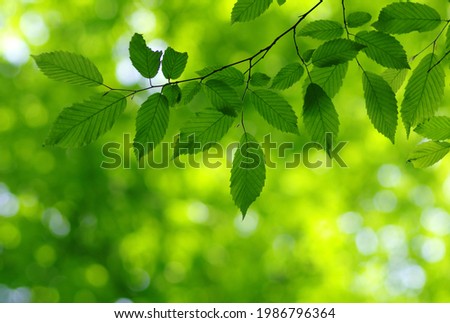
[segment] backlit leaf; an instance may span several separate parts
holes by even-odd
[[[250,80],[250,84],[254,86],[265,86],[270,82],[271,78],[267,75],[263,73],[257,72],[255,73],[253,73]]]
[[[417,146],[413,152],[411,152],[408,158],[408,162],[410,162],[417,168],[425,168],[431,166],[436,163],[443,158],[449,153],[450,149],[450,143],[445,142],[441,142],[429,141],[431,142],[426,142]]]
[[[187,84],[182,88],[182,104],[186,105],[192,101],[196,95],[200,92],[201,88],[201,84],[198,82],[191,82]]]
[[[300,80],[304,72],[303,66],[299,63],[293,63],[285,66],[277,73],[273,80],[271,88],[276,89],[283,90],[288,88]]]
[[[130,42],[129,49],[130,58],[133,66],[138,70],[141,75],[147,78],[151,78],[155,77],[159,70],[161,62],[162,51],[153,51],[147,47],[145,40],[141,34],[135,33]]]
[[[343,80],[347,72],[348,68],[348,63],[344,63],[337,65],[323,68],[315,67],[311,70],[310,74],[312,82],[320,86],[327,94],[331,99],[335,96],[343,85]],[[306,92],[307,87],[311,82],[310,78],[306,78],[304,87]]]
[[[215,79],[223,81],[229,85],[234,87],[244,85],[244,74],[239,70],[231,66],[217,72],[208,76],[208,79]],[[207,67],[201,70],[196,72],[199,76],[205,76],[210,74],[219,69],[220,69],[220,66],[213,67]]]
[[[203,88],[206,94],[210,100],[214,107],[226,114],[230,115],[235,116],[241,108],[242,104],[242,100],[234,89],[222,81],[213,79],[203,83]]]
[[[312,58],[312,62],[315,66],[320,67],[327,67],[344,63],[353,59],[354,59],[360,50],[366,47],[366,46],[352,41],[347,39],[337,39],[326,42],[317,48],[313,54]]]
[[[395,94],[400,88],[401,88],[404,82],[409,71],[408,69],[386,69],[381,75],[388,83],[391,87]]]
[[[188,54],[186,52],[182,53],[176,51],[170,47],[165,50],[162,62],[162,71],[164,75],[167,79],[171,79],[171,80],[179,78],[183,72],[186,66],[188,58]]]
[[[267,10],[271,4],[273,0],[238,0],[235,4],[232,10],[231,17],[231,23],[240,22],[245,22],[253,20],[259,16]]]
[[[341,37],[344,30],[341,24],[335,21],[329,20],[317,20],[312,22],[311,22],[304,27],[300,29],[297,34],[299,36],[308,36],[316,39],[323,40],[329,40]]]
[[[164,86],[162,90],[162,94],[167,98],[168,102],[171,107],[175,105],[181,101],[181,91],[178,85],[176,84],[171,84]]]
[[[353,28],[359,27],[369,22],[372,18],[371,14],[366,12],[358,11],[359,12],[354,12],[349,14],[347,17],[347,23],[348,27]]]
[[[414,131],[419,134],[423,136],[432,140],[446,140],[450,139],[450,117],[444,116],[436,116],[431,118],[423,123],[418,125]]]

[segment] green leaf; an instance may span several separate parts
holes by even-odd
[[[48,77],[57,81],[62,81],[71,84],[89,86],[98,86],[103,84],[103,78],[96,66],[89,60],[81,55],[62,51],[56,51],[32,56],[40,70]]]
[[[344,63],[353,59],[354,59],[360,50],[366,47],[366,46],[352,41],[347,39],[336,39],[324,43],[316,49],[312,57],[312,62],[315,66],[320,67],[327,67]]]
[[[176,79],[180,77],[184,70],[186,66],[188,58],[188,54],[186,52],[182,53],[176,51],[170,47],[165,50],[162,62],[162,71],[164,75],[167,79]]]
[[[344,30],[341,24],[335,21],[329,20],[318,20],[311,22],[304,27],[298,31],[297,36],[308,36],[316,39],[323,40],[328,40],[338,38],[342,35]]]
[[[220,111],[224,113],[229,115],[236,116],[237,112],[241,109],[242,105],[242,101],[235,90],[224,82],[222,81],[213,79],[208,81],[204,84],[203,89],[213,105],[215,107]]]
[[[255,73],[253,73],[250,80],[250,84],[254,86],[260,86],[258,87],[265,86],[270,82],[271,78],[267,75],[263,73],[257,72]]]
[[[366,32],[368,31],[362,31],[355,36],[355,40],[360,43],[367,46],[367,47],[362,50],[367,56],[384,67],[398,69],[409,69],[409,66],[406,53],[401,44],[392,36],[382,32],[374,31]]]
[[[231,17],[231,23],[240,22],[245,22],[253,20],[259,16],[267,10],[271,4],[273,0],[238,0],[235,4],[232,10]]]
[[[417,168],[425,168],[430,166],[436,163],[443,158],[449,153],[450,149],[450,144],[446,142],[441,142],[429,141],[431,142],[426,142],[417,146],[415,150],[411,152],[408,158],[408,162],[410,162]]]
[[[257,198],[261,193],[265,183],[265,179],[266,175],[264,153],[254,137],[248,133],[244,133],[241,138],[239,146],[234,156],[230,181],[230,191],[234,202],[241,210],[243,216],[244,218],[249,207]]]
[[[304,72],[303,66],[299,63],[293,63],[285,66],[277,73],[273,80],[271,88],[276,89],[283,90],[288,88],[300,80]]]
[[[56,145],[64,148],[85,146],[95,140],[100,136],[110,130],[115,122],[126,107],[126,98],[116,92],[110,92],[105,95],[99,94],[94,95],[88,100],[81,103],[77,103],[70,107],[66,108],[62,111],[53,125],[49,135],[44,144],[50,146]]]
[[[195,117],[191,120],[180,130],[180,134],[174,148],[174,158],[182,154],[190,153],[191,154],[208,149],[212,143],[218,142],[226,134],[233,124],[235,118],[213,109],[208,109],[208,110],[197,113]]]
[[[249,92],[251,102],[255,107],[258,112],[269,124],[282,131],[291,133],[298,134],[297,117],[294,111],[288,102],[278,94],[269,90],[257,90]]]
[[[277,0],[277,1],[279,5],[280,6],[281,6],[287,1],[285,0]]]
[[[327,94],[331,99],[335,96],[343,85],[343,79],[344,79],[348,69],[348,63],[344,63],[337,65],[323,68],[313,67],[310,73],[311,78],[312,82],[320,86]],[[305,83],[305,92],[307,87],[311,82],[309,78],[306,78]]]
[[[325,149],[325,139],[327,133],[331,133],[337,136],[339,129],[339,122],[338,115],[331,100],[323,89],[319,85],[312,83],[308,85],[305,96],[303,110],[303,119],[305,126],[313,141],[320,143]]]
[[[414,131],[419,134],[423,136],[432,140],[445,140],[450,139],[450,117],[444,116],[437,116],[431,118],[423,123],[418,125]]]
[[[347,24],[349,28],[354,28],[359,27],[369,22],[372,18],[371,14],[366,12],[358,11],[356,12],[350,13],[347,17]]]
[[[394,143],[395,141],[395,136],[397,125],[397,101],[394,92],[388,83],[380,76],[370,72],[363,72],[363,84],[364,94],[368,115],[372,123],[376,129]]]
[[[446,36],[445,51],[448,52],[450,51],[450,24],[449,27],[447,29]]]
[[[153,51],[147,47],[145,40],[141,34],[135,33],[132,38],[130,42],[129,49],[130,59],[134,67],[138,70],[141,75],[147,78],[151,78],[155,77],[159,70],[161,62],[162,51]]]
[[[211,79],[215,79],[223,81],[229,85],[235,87],[240,86],[244,84],[244,74],[239,70],[233,67],[228,67],[215,73],[207,77]],[[196,72],[200,76],[204,76],[208,75],[221,68],[219,65],[214,67],[207,67],[201,70]]]
[[[382,74],[381,76],[386,80],[391,87],[395,94],[399,89],[400,89],[406,79],[409,70],[407,69],[399,69],[401,70],[395,69],[386,69]]]
[[[441,22],[441,18],[438,12],[430,6],[423,4],[411,2],[394,2],[383,8],[380,13],[377,21],[373,25],[377,30],[392,34],[401,34],[415,31],[422,32],[430,31],[438,27]]]
[[[438,65],[429,71],[429,70],[437,60],[437,56],[433,54],[427,54],[421,61],[414,71],[406,87],[404,97],[402,104],[401,113],[408,137],[410,132],[410,128],[427,119],[434,116],[444,94],[445,80],[445,74],[441,65]]]
[[[134,145],[136,154],[139,160],[140,159],[155,148],[160,143],[164,137],[169,123],[169,105],[166,97],[159,93],[155,93],[150,96],[141,106],[137,114],[136,123],[136,135],[134,139]]]
[[[181,91],[178,85],[176,84],[171,84],[163,87],[162,92],[163,95],[167,98],[169,106],[171,106],[171,107],[175,105],[181,101]]]
[[[316,49],[309,49],[305,51],[302,56],[304,61],[307,63],[310,61],[315,50]]]
[[[198,82],[191,82],[187,84],[182,88],[182,104],[185,105],[189,104],[200,91],[201,89],[201,84]]]

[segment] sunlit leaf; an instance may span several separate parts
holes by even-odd
[[[317,20],[312,22],[311,22],[304,27],[300,29],[297,34],[299,36],[308,36],[316,39],[323,40],[329,40],[341,37],[344,30],[341,24],[335,21],[329,20]]]
[[[166,97],[159,93],[155,93],[150,96],[141,106],[138,112],[136,120],[136,135],[134,139],[134,146],[138,159],[139,159],[146,155],[148,152],[153,150],[163,139],[167,129],[169,121],[169,105]]]
[[[358,11],[359,12],[354,12],[349,14],[347,17],[347,23],[348,27],[353,28],[359,27],[369,22],[372,18],[371,14],[366,12]]]
[[[303,66],[299,63],[293,63],[285,66],[277,73],[273,80],[271,88],[281,90],[287,89],[300,80],[304,72]]]
[[[444,94],[445,80],[445,74],[441,65],[439,65],[430,70],[431,68],[437,60],[437,56],[433,54],[426,55],[414,70],[412,75],[409,80],[405,90],[404,98],[402,103],[401,114],[407,133],[409,136],[410,128],[427,119],[433,116],[438,108]]]
[[[181,100],[183,105],[189,104],[200,91],[201,89],[201,84],[198,82],[191,82],[187,84],[182,88],[182,96]]]
[[[208,76],[208,79],[215,79],[220,80],[224,82],[233,87],[240,86],[244,84],[244,74],[239,70],[234,67],[228,67]],[[207,67],[201,70],[196,72],[199,76],[206,76],[221,68],[219,65],[214,67]]]
[[[315,66],[320,67],[327,67],[344,63],[353,59],[354,59],[360,50],[366,47],[366,46],[352,41],[347,39],[337,39],[326,42],[317,48],[313,54],[312,58],[312,62]]]
[[[415,31],[421,32],[430,31],[438,27],[441,22],[441,18],[438,12],[430,6],[424,4],[411,2],[394,2],[383,8],[380,13],[377,21],[373,25],[377,30],[392,34],[398,34],[407,33]]]
[[[270,124],[279,130],[296,134],[298,133],[297,118],[294,111],[288,102],[278,94],[269,90],[256,90],[249,93],[251,101],[260,115]]]
[[[400,88],[401,88],[404,82],[409,71],[408,69],[386,69],[381,75],[388,83],[391,87],[395,94]]]
[[[105,95],[97,94],[82,103],[77,103],[70,107],[64,109],[60,114],[54,123],[49,135],[44,144],[50,146],[56,145],[64,148],[72,147],[80,147],[88,144],[95,140],[101,135],[110,130],[115,122],[126,107],[126,98],[122,95],[115,92],[111,92]]]
[[[165,50],[162,62],[162,71],[164,75],[167,79],[171,79],[171,80],[179,78],[183,72],[186,66],[188,58],[188,54],[184,52],[185,53],[178,52],[169,47]]]
[[[423,123],[417,126],[414,131],[419,134],[423,136],[432,140],[446,140],[450,139],[450,117],[444,116],[436,116],[431,118]]]
[[[220,111],[230,115],[235,116],[237,112],[241,109],[242,104],[242,100],[234,89],[222,81],[213,79],[203,83],[203,89],[213,105],[215,107]]]
[[[235,203],[241,211],[244,218],[249,207],[257,198],[261,193],[265,183],[266,172],[264,154],[259,144],[253,136],[245,132],[241,138],[239,146],[234,156],[230,181],[230,192]]]
[[[130,59],[133,65],[139,72],[143,76],[147,78],[151,78],[155,77],[159,70],[161,62],[162,51],[153,51],[147,47],[145,40],[141,34],[135,33],[132,38],[130,42],[129,49]]]
[[[164,86],[162,90],[162,94],[167,98],[169,106],[173,106],[180,102],[181,100],[181,96],[182,94],[180,88],[177,84],[170,84],[165,86]]]
[[[408,158],[408,162],[410,162],[417,168],[425,168],[431,166],[436,163],[443,158],[449,153],[450,149],[450,143],[444,142],[429,141],[431,142],[426,142],[417,146],[413,152],[411,152]]]
[[[315,67],[311,70],[310,74],[312,82],[320,86],[327,94],[331,99],[335,96],[343,85],[343,81],[347,72],[348,68],[348,63],[344,63],[337,65],[323,68]],[[306,89],[311,82],[310,78],[306,78],[304,87],[306,93]]]
[[[388,83],[380,76],[370,72],[363,72],[363,84],[364,94],[368,115],[372,123],[376,129],[394,143],[395,141],[395,136],[397,125],[397,101],[394,92]]]
[[[259,16],[267,10],[271,4],[273,0],[238,0],[235,4],[232,10],[231,17],[231,23],[240,22],[245,22],[253,20]]]
[[[286,1],[287,0],[277,0],[277,1],[280,6],[284,4]]]
[[[56,51],[32,56],[40,70],[48,77],[57,81],[62,81],[71,84],[89,86],[98,86],[103,84],[103,78],[96,66],[89,60],[83,56],[77,54],[61,51]]]

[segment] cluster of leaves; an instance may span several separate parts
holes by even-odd
[[[407,83],[400,112],[408,137],[411,129],[431,140],[418,146],[409,159],[415,166],[424,167],[434,164],[449,152],[450,118],[443,116],[435,116],[444,93],[445,75],[441,63],[450,50],[450,27],[447,31],[446,51],[440,60],[435,52],[435,45],[450,21],[443,20],[437,11],[426,5],[412,2],[392,3],[382,9],[376,22],[367,27],[372,18],[368,12],[353,12],[347,15],[344,1],[342,1],[343,21],[317,20],[300,27],[300,23],[323,2],[319,1],[292,26],[278,37],[268,46],[249,58],[221,67],[207,67],[198,72],[199,77],[179,80],[187,64],[189,54],[176,51],[170,47],[163,52],[148,48],[142,35],[136,33],[130,41],[129,52],[132,64],[143,77],[149,79],[149,86],[138,90],[115,89],[105,84],[100,73],[93,63],[78,54],[59,51],[33,56],[42,73],[53,79],[79,85],[107,87],[107,91],[63,110],[54,124],[45,144],[66,147],[78,147],[88,144],[110,129],[126,107],[126,98],[140,92],[157,89],[161,90],[150,95],[137,112],[134,145],[137,157],[142,158],[156,147],[163,139],[169,124],[170,108],[178,104],[187,105],[202,91],[212,105],[199,113],[182,127],[175,143],[174,159],[183,154],[193,154],[206,150],[219,141],[235,123],[241,123],[243,134],[233,160],[230,183],[231,195],[244,216],[249,207],[262,191],[265,180],[264,154],[256,139],[245,130],[244,102],[249,102],[270,125],[283,132],[299,134],[296,112],[279,92],[294,86],[305,74],[302,116],[304,125],[312,140],[321,143],[326,150],[325,139],[328,132],[337,135],[339,131],[339,116],[332,100],[342,86],[350,62],[355,61],[361,69],[364,96],[368,115],[375,129],[394,143],[399,113],[396,93],[406,80],[410,67],[404,47],[393,35],[407,33],[432,31],[445,22],[444,27],[430,46],[432,51],[423,57],[415,68]],[[261,72],[254,72],[254,67],[280,39],[290,33],[294,34],[294,45],[298,58],[298,62],[290,62],[279,70],[273,78]],[[253,20],[266,11],[273,0],[238,0],[232,9],[231,19],[233,23]],[[357,58],[360,53],[387,69],[380,75],[366,70]],[[306,50],[300,55],[299,44],[302,37],[312,37],[322,42],[316,48]],[[153,85],[152,80],[160,70],[167,80],[164,84]],[[234,66],[248,64],[244,72]],[[352,32],[356,28],[363,28],[356,33]],[[286,1],[278,0],[280,6]]]

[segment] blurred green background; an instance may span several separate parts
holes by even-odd
[[[408,154],[421,139],[413,134],[408,142],[403,128],[399,127],[395,146],[373,129],[365,112],[360,73],[353,61],[341,92],[333,99],[341,119],[340,140],[349,141],[342,153],[348,167],[284,169],[284,158],[276,158],[279,167],[267,170],[266,185],[261,196],[252,206],[244,222],[229,193],[229,168],[193,168],[139,169],[132,155],[130,169],[102,170],[102,145],[110,141],[121,142],[124,132],[134,136],[134,120],[138,106],[146,96],[136,96],[111,132],[84,149],[65,149],[41,147],[51,125],[61,109],[89,96],[94,90],[53,82],[39,72],[29,55],[56,50],[66,50],[86,55],[97,65],[109,85],[135,88],[144,83],[133,71],[128,59],[128,42],[134,32],[143,33],[152,49],[164,49],[167,45],[190,54],[184,78],[195,76],[195,71],[209,65],[224,65],[253,54],[294,23],[315,1],[288,1],[282,8],[274,4],[259,20],[244,24],[229,24],[233,0],[0,0],[0,302],[389,302],[393,301],[450,302],[450,235],[450,165],[447,159],[428,169],[418,171],[406,163]],[[296,60],[291,37],[285,37],[254,70],[273,75],[283,66]],[[166,141],[170,142],[185,119],[208,104],[200,96],[191,106],[174,108]],[[437,31],[398,37],[411,57],[431,42]],[[326,1],[309,19],[327,18],[341,20],[340,1]],[[390,1],[347,1],[347,11],[366,10],[376,18],[378,11]],[[249,113],[246,122],[248,130],[259,140],[272,130],[259,116]],[[302,86],[301,82],[285,93],[297,113],[301,116]],[[299,148],[307,139],[302,125],[300,138],[272,131],[276,142],[293,141]],[[447,0],[426,1],[444,15],[447,11]],[[239,140],[241,129],[233,128],[224,140],[223,144]],[[300,41],[302,51],[316,46],[311,39]],[[360,54],[362,63],[375,72],[382,72]],[[439,111],[448,113],[448,96]],[[436,47],[440,55],[444,49],[443,40]],[[323,160],[323,153],[314,156]]]

